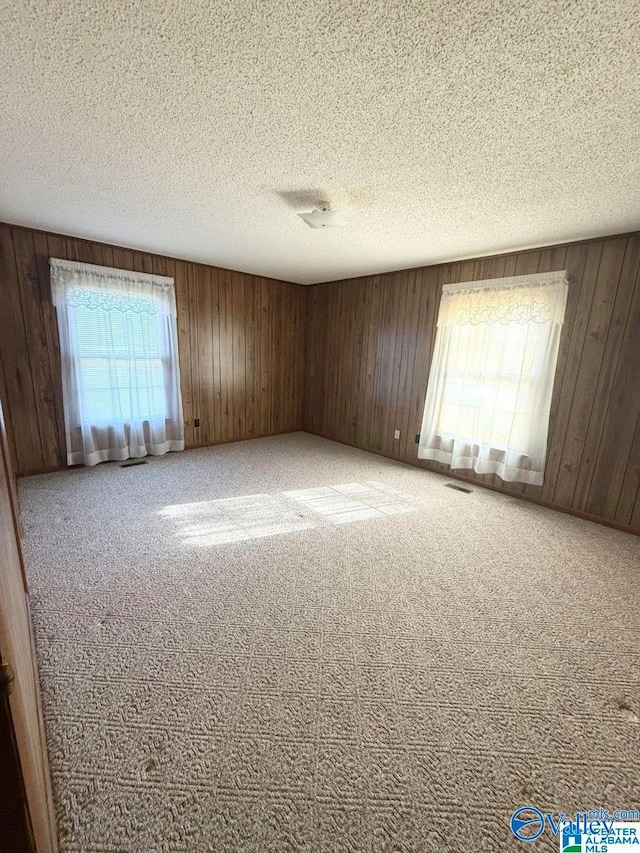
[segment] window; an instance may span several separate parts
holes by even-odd
[[[88,422],[94,424],[109,424],[120,418],[129,422],[137,418],[148,421],[164,420],[165,402],[162,355],[160,351],[160,330],[161,316],[154,309],[153,300],[148,299],[144,313],[113,311],[102,308],[93,309],[81,304],[75,308],[75,326],[79,372],[79,390],[84,402],[83,411]]]
[[[565,273],[561,272],[444,286],[440,308],[435,348],[428,385],[418,456],[446,463],[452,467],[472,469],[478,473],[497,473],[502,479],[541,485],[543,481],[551,396],[568,287]]]
[[[68,463],[92,464],[109,459],[123,459],[184,449],[184,432],[179,381],[174,281],[170,278],[51,259],[52,287],[57,314],[61,348]]]

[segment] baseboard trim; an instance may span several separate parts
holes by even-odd
[[[305,432],[301,426],[296,428],[284,430],[276,432],[272,432],[221,441],[208,442],[196,445],[188,445],[184,450],[195,450],[203,448],[218,446],[237,443],[248,441],[256,439],[291,434],[297,432]]]
[[[553,510],[630,534],[640,536],[640,529],[619,523],[602,517],[559,505],[531,496],[508,492],[490,484],[478,481],[470,477],[450,471],[446,472],[436,471],[409,461],[395,457],[380,451],[363,447],[343,440],[313,432],[307,428],[303,431],[321,438],[368,453],[392,460],[398,463],[430,473],[436,474],[467,483],[477,487],[492,491],[507,497],[531,503],[547,509]]]

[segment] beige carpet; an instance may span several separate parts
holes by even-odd
[[[444,487],[445,478],[301,433],[157,458],[126,470],[114,464],[21,480],[21,504],[62,851],[221,851],[533,851],[559,849],[549,833],[530,845],[512,837],[508,820],[516,807],[529,804],[551,811],[639,807],[640,767],[639,539],[477,488],[468,495]]]

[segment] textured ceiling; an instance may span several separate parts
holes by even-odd
[[[261,2],[66,0],[0,0],[0,109],[0,219],[294,281],[309,283],[584,237],[640,228],[640,50],[640,4],[631,0],[430,0],[265,0]],[[351,223],[343,229],[310,230],[296,214],[324,199],[352,206]]]

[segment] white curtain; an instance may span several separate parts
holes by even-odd
[[[94,465],[102,461],[161,454],[184,449],[184,427],[179,377],[175,292],[172,278],[50,258],[51,288],[58,321],[63,379],[63,392],[68,464]]]
[[[439,313],[434,355],[431,366],[418,452],[419,458],[435,460],[449,465],[454,469],[471,469],[478,473],[495,473],[504,480],[541,485],[544,478],[549,416],[558,349],[568,290],[566,271],[444,286]]]

